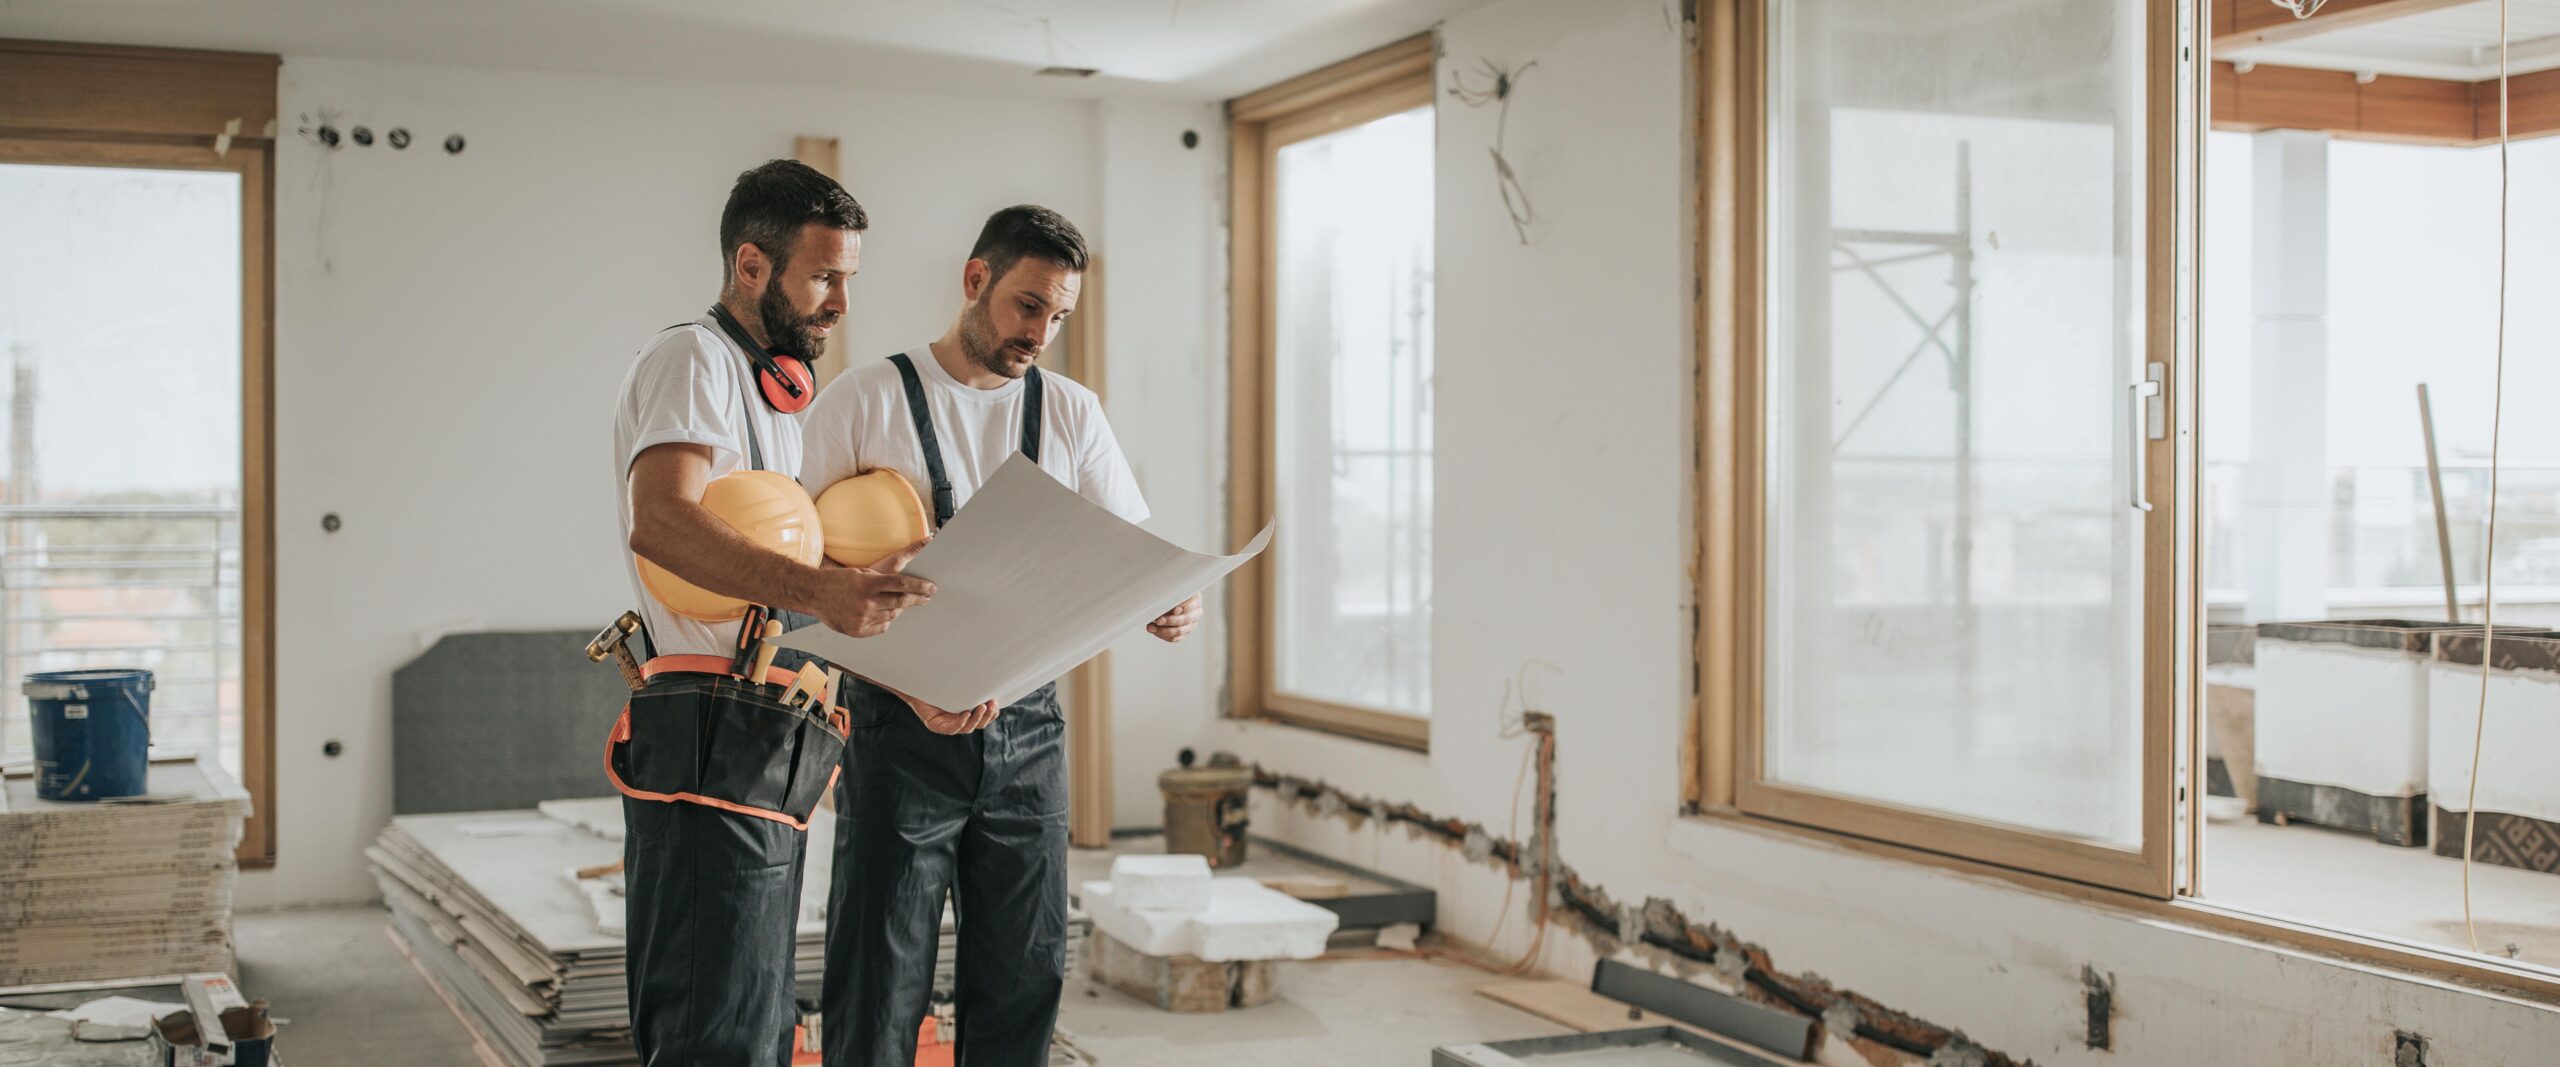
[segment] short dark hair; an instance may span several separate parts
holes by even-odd
[[[858,233],[868,228],[867,212],[839,183],[801,161],[777,158],[739,174],[721,216],[719,231],[724,285],[731,283],[737,249],[744,244],[755,244],[780,268],[789,258],[802,227],[815,222]]]
[[[997,211],[987,220],[969,257],[986,261],[990,268],[989,284],[1000,278],[1020,259],[1027,257],[1043,260],[1076,272],[1088,269],[1089,253],[1083,235],[1070,221],[1055,211],[1035,205],[1017,205]]]

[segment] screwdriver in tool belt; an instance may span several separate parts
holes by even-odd
[[[740,623],[737,641],[737,648],[731,664],[731,675],[747,679],[750,683],[761,682],[760,678],[749,677],[746,673],[753,660],[765,617],[765,610],[759,605],[750,605]]]

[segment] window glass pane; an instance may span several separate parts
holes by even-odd
[[[2485,953],[2509,967],[2560,969],[2560,911],[2552,907],[2560,847],[2560,784],[2548,757],[2560,749],[2560,641],[2544,635],[2560,624],[2560,423],[2537,416],[2560,382],[2560,367],[2544,356],[2560,336],[2560,305],[2541,296],[2560,283],[2560,205],[2528,192],[2560,166],[2560,140],[2524,140],[2512,145],[2511,277],[2496,516],[2496,668],[2483,681],[2476,635],[2431,632],[2454,618],[2474,628],[2482,621],[2500,260],[2499,149],[2353,141],[2315,130],[2213,133],[2204,159],[2202,421],[2207,497],[2201,502],[2208,624],[2203,676],[2205,777],[2202,900],[2461,953],[2470,950],[2466,910]],[[2476,810],[2475,865],[2466,875],[2460,857]],[[2484,732],[2473,794],[2473,729]],[[2430,429],[2442,495],[2429,478]]]
[[[0,426],[5,426],[6,468],[0,471],[0,678],[10,689],[0,747],[21,759],[31,748],[25,706],[13,692],[25,673],[91,667],[141,667],[155,672],[150,729],[155,746],[216,753],[235,776],[240,773],[241,188],[236,173],[0,164],[0,379]]]
[[[2131,393],[2143,355],[2143,0],[2029,0],[1990,7],[1953,0],[1797,0],[1772,5],[1767,419],[1769,492],[1765,768],[1771,780],[1845,796],[2109,843],[2139,842],[2141,525],[2132,507]]]
[[[1279,148],[1275,170],[1275,507],[1280,533],[1275,543],[1274,690],[1307,698],[1416,715],[1429,714],[1432,483],[1433,111],[1424,107]]]

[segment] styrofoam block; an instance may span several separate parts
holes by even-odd
[[[2272,640],[2262,636],[2257,647],[2255,713],[2255,761],[2257,773],[2306,784],[2339,786],[2376,796],[2407,796],[2427,791],[2429,673],[2427,660],[2421,656],[2334,644]]]
[[[1322,954],[1340,919],[1334,912],[1270,889],[1246,876],[1213,878],[1208,908],[1192,913],[1125,907],[1108,881],[1084,882],[1079,901],[1097,929],[1148,956],[1188,956],[1211,962],[1314,958]]]
[[[1163,855],[1122,855],[1114,858],[1110,874],[1111,894],[1122,906],[1133,909],[1197,913],[1210,906],[1212,874],[1205,857],[1197,854],[1167,854]]]
[[[2547,759],[2560,751],[2560,675],[2538,670],[2497,670],[2490,676],[2481,777],[2477,793],[2478,810],[2560,822],[2560,777],[2549,773]],[[2431,804],[2452,811],[2464,811],[2469,800],[2474,731],[2480,724],[2481,675],[2478,666],[2440,662],[2433,664],[2429,742]]]
[[[1145,955],[1167,957],[1189,954],[1191,921],[1196,913],[1164,911],[1142,911],[1124,906],[1118,901],[1111,882],[1097,880],[1084,883],[1079,899],[1081,905],[1092,918],[1095,928]]]
[[[1210,906],[1190,923],[1196,935],[1189,954],[1210,962],[1276,959],[1312,959],[1322,955],[1340,919],[1336,913],[1268,888],[1248,877],[1214,878]]]

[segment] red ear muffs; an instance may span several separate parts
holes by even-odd
[[[808,362],[796,356],[774,353],[757,368],[757,379],[763,398],[775,410],[785,414],[797,414],[809,406],[815,395],[814,377]]]
[[[715,304],[710,311],[718,324],[749,358],[762,396],[771,408],[785,414],[796,414],[807,408],[814,400],[816,389],[810,361],[798,356],[778,351],[767,350],[758,345],[725,307]]]

